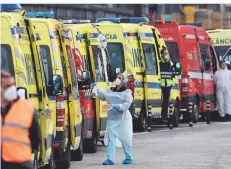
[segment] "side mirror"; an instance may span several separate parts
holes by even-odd
[[[27,94],[27,89],[23,87],[18,87],[17,89],[17,93],[20,98],[24,99],[28,99]]]
[[[175,75],[181,75],[182,68],[180,63],[178,62],[177,61],[174,65],[175,73]]]
[[[86,89],[90,89],[91,83],[91,75],[89,71],[83,71],[81,77],[82,75],[82,81],[81,85],[82,83],[81,87],[86,90]]]
[[[63,80],[61,76],[59,75],[55,75],[57,74],[53,75],[53,82],[52,87],[53,91],[53,95],[58,96],[58,95],[62,95],[63,93]]]

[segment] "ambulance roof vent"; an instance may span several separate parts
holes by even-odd
[[[54,12],[52,11],[48,11],[50,12],[26,12],[25,16],[29,18],[54,18]]]
[[[96,18],[96,23],[108,21],[114,23],[120,23],[120,18],[98,18],[97,20]]]
[[[186,25],[193,26],[202,27],[202,24],[200,23],[195,23],[197,22],[193,23],[182,23],[179,25]]]
[[[7,11],[5,12],[17,10],[22,10],[22,8],[20,4],[0,4],[0,10],[3,11]]]
[[[89,20],[63,20],[62,22],[65,24],[80,24],[87,23],[91,23],[91,21]]]
[[[120,18],[120,23],[149,23],[150,22],[148,18],[144,17],[129,17],[127,18]]]

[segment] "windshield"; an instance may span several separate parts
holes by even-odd
[[[145,60],[146,67],[146,71],[156,75],[157,73],[157,69],[156,56],[155,49],[153,44],[141,44],[143,45],[143,49]]]
[[[125,72],[124,56],[124,52],[122,43],[108,43],[107,46],[108,53],[110,58],[110,61],[112,66],[112,70],[115,70],[115,68],[122,68]]]
[[[7,45],[1,44],[1,69],[9,72],[14,76],[14,70],[13,61],[11,49],[9,45]]]
[[[51,91],[50,93],[49,89],[50,86],[52,86],[53,81],[52,77],[53,79],[52,74],[52,65],[50,51],[49,47],[46,45],[40,45],[40,47],[42,59],[43,66],[45,75],[46,85],[48,93],[48,95],[52,93]]]
[[[219,60],[223,60],[224,59],[226,61],[231,61],[231,47],[229,46],[216,46],[214,47],[217,55],[219,59]],[[223,59],[224,54],[225,56]]]
[[[172,61],[176,63],[176,62],[180,62],[179,55],[179,51],[178,44],[175,42],[166,42],[167,50],[168,48],[169,54],[170,56]]]
[[[94,60],[96,75],[96,81],[105,81],[104,63],[103,60],[101,48],[97,47],[99,46],[93,45],[92,44],[92,49]]]

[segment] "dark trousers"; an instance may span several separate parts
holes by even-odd
[[[162,91],[163,102],[162,103],[162,108],[161,115],[163,119],[166,119],[167,118],[169,103],[170,95],[172,86],[168,87],[161,87]]]

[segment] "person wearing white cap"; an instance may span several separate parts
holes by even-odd
[[[128,82],[126,75],[122,73],[117,76],[117,77],[115,81],[116,87],[112,87],[110,90],[106,91],[99,90],[97,85],[96,84],[92,85],[94,86],[92,92],[93,97],[96,97],[102,100],[106,100],[108,104],[109,110],[108,108],[107,125],[108,140],[107,155],[107,160],[104,161],[103,165],[114,165],[115,161],[116,143],[116,137],[122,144],[125,156],[125,160],[122,161],[123,164],[131,164],[133,163],[132,152],[132,142],[133,132],[132,117],[129,111],[129,108],[131,104],[133,99],[131,90],[126,88],[124,84]]]

